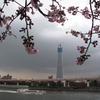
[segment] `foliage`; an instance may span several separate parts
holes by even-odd
[[[87,55],[90,45],[93,45],[95,48],[98,44],[98,42],[97,40],[93,40],[93,36],[96,35],[100,38],[100,25],[95,25],[94,23],[97,19],[99,22],[100,18],[100,0],[89,0],[89,9],[88,7],[84,7],[84,9],[80,9],[77,5],[77,7],[73,6],[67,8],[63,6],[58,2],[60,1],[55,0],[51,0],[52,2],[49,7],[50,7],[47,14],[44,13],[41,9],[42,6],[43,8],[43,3],[42,3],[38,0],[24,0],[25,4],[23,5],[17,2],[17,0],[1,0],[3,1],[3,5],[0,8],[0,27],[6,26],[6,28],[4,32],[0,35],[0,40],[1,42],[6,39],[7,35],[13,36],[16,37],[13,33],[11,29],[11,25],[14,21],[14,20],[18,18],[25,21],[26,25],[25,27],[20,27],[22,28],[18,31],[26,33],[26,36],[22,36],[21,39],[23,40],[23,44],[28,54],[34,54],[38,52],[34,47],[33,35],[32,37],[29,33],[30,28],[31,29],[34,24],[32,21],[32,20],[28,13],[30,12],[33,16],[35,14],[35,10],[39,11],[44,17],[48,19],[49,22],[56,22],[62,25],[64,25],[64,22],[67,21],[66,14],[66,9],[68,13],[74,15],[72,16],[76,16],[79,13],[87,19],[91,21],[91,26],[90,30],[86,33],[81,32],[71,29],[71,31],[66,31],[66,34],[69,33],[76,37],[80,36],[84,41],[87,45],[86,47],[84,46],[78,46],[77,48],[81,55],[79,56],[81,57],[77,57],[77,64],[79,65],[83,64],[85,60],[89,58],[90,56],[88,53]],[[10,16],[6,16],[6,12],[5,14],[4,9],[5,7],[9,7],[9,4],[12,3],[12,2],[17,4],[19,6],[18,10],[16,7],[16,13]],[[66,0],[65,2],[67,2]]]

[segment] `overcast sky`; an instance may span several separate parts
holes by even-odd
[[[62,26],[56,23],[51,23],[45,18],[37,11],[36,10],[36,15],[32,17],[34,24],[35,24],[30,33],[34,35],[35,48],[39,50],[39,52],[37,54],[33,55],[29,55],[25,50],[24,46],[22,45],[22,41],[20,38],[20,36],[24,33],[19,33],[18,29],[19,30],[21,26],[25,26],[24,25],[23,21],[16,20],[13,24],[13,29],[12,27],[13,33],[15,33],[17,35],[17,39],[16,39],[13,37],[8,36],[7,39],[0,44],[0,73],[2,76],[8,74],[8,73],[14,77],[15,78],[29,78],[27,79],[36,78],[48,78],[48,75],[54,75],[54,79],[56,77],[57,63],[57,59],[58,55],[57,50],[59,42],[60,43],[62,44],[63,51],[62,56],[63,54],[63,68],[64,78],[69,78],[88,77],[95,77],[100,76],[100,48],[99,44],[97,48],[90,47],[89,53],[91,54],[91,57],[81,66],[76,65],[76,59],[79,55],[79,53],[77,50],[77,46],[85,45],[83,40],[79,39],[81,38],[76,38],[73,36],[69,34],[67,36],[66,31],[68,30],[75,29],[81,31],[87,32],[90,28],[91,23],[90,25],[91,20],[88,20],[79,14],[77,14],[79,15],[74,17],[70,15],[68,15],[68,18],[70,18],[65,24],[65,26]],[[68,0],[66,1],[68,2],[64,3],[67,7],[70,6],[75,5],[79,5],[83,8],[86,6],[84,5],[88,5],[88,0],[84,0],[83,2],[80,0]],[[17,5],[12,4],[11,7],[13,7],[13,10],[8,8],[6,9],[8,14],[12,12],[16,6]],[[45,0],[45,7],[47,7],[47,3]],[[2,29],[0,29],[1,33],[2,31]],[[20,1],[21,2],[24,0]]]

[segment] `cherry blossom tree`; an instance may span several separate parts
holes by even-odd
[[[20,28],[19,32],[23,32],[27,35],[22,35],[21,38],[23,40],[23,44],[28,54],[35,54],[39,51],[34,48],[34,43],[33,39],[35,37],[30,34],[30,30],[34,25],[30,16],[28,13],[30,13],[34,16],[35,15],[35,11],[37,11],[41,14],[46,18],[48,19],[48,21],[53,23],[55,22],[64,26],[65,21],[67,21],[68,20],[66,12],[75,16],[79,13],[87,19],[91,21],[91,25],[90,29],[86,33],[79,31],[71,29],[72,30],[68,31],[66,29],[66,34],[71,34],[76,37],[81,37],[87,45],[88,46],[78,46],[77,49],[80,53],[80,57],[77,57],[77,64],[79,65],[83,64],[85,60],[86,60],[90,57],[90,53],[89,55],[88,52],[90,45],[93,45],[95,48],[98,44],[98,41],[93,39],[94,35],[97,35],[99,39],[100,37],[100,25],[96,25],[95,22],[100,20],[100,0],[88,0],[89,2],[89,7],[84,7],[84,9],[80,9],[77,5],[76,8],[74,5],[68,8],[60,4],[59,0],[51,0],[52,2],[47,9],[47,13],[43,13],[45,12],[40,8],[44,6],[43,5],[42,0],[23,0],[24,3],[25,1],[24,5],[20,4],[17,0],[2,0],[3,4],[4,5],[0,5],[0,26],[1,28],[5,26],[6,27],[4,32],[1,33],[0,38],[0,42],[1,42],[6,39],[6,38],[8,35],[13,36],[16,38],[17,38],[15,34],[14,35],[12,29],[11,25],[15,20],[15,19],[19,18],[19,20],[24,20],[25,22],[25,26],[21,27],[21,30]],[[9,7],[9,4],[12,3],[12,2],[17,4],[19,6],[18,9],[16,7],[16,12],[10,16],[7,16],[4,10],[6,8],[4,7]],[[64,1],[67,2],[66,0]],[[61,0],[63,1],[65,0]]]

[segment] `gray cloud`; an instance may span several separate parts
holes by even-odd
[[[34,55],[28,55],[25,50],[24,46],[22,45],[22,41],[20,38],[21,35],[23,35],[23,33],[19,33],[19,31],[20,27],[24,25],[24,23],[17,20],[15,22],[13,25],[13,33],[17,35],[18,38],[16,39],[13,37],[8,36],[8,37],[4,42],[0,44],[0,72],[8,73],[13,75],[15,77],[23,77],[17,75],[22,73],[25,79],[26,77],[35,78],[41,78],[43,75],[43,78],[47,78],[47,75],[51,74],[55,75],[56,74],[57,62],[57,48],[59,43],[61,43],[63,48],[63,66],[64,76],[65,78],[76,77],[88,77],[86,76],[92,77],[96,76],[99,74],[100,64],[99,58],[100,54],[99,50],[100,46],[94,49],[91,47],[89,51],[90,55],[91,53],[91,58],[85,62],[85,64],[81,66],[77,66],[76,63],[76,59],[79,55],[79,53],[77,50],[77,46],[84,45],[84,41],[79,38],[76,38],[68,34],[68,35],[65,34],[66,30],[75,29],[79,30],[86,31],[88,30],[90,26],[86,23],[81,23],[77,24],[76,21],[73,25],[73,22],[69,21],[69,24],[66,23],[66,27],[59,26],[59,25],[55,23],[51,23],[41,15],[39,13],[39,16],[34,18],[33,19],[33,20],[35,24],[31,31],[30,31],[32,35],[34,35],[35,48],[39,50],[39,53],[38,53]],[[2,30],[2,29],[0,30],[1,32]],[[57,34],[58,32],[58,36]]]

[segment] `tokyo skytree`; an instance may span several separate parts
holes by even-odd
[[[63,78],[63,74],[62,65],[62,47],[60,43],[58,46],[57,53],[58,51],[58,56],[57,67],[57,71],[56,78]]]

